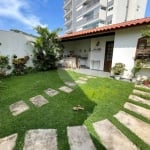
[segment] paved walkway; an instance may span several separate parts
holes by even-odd
[[[134,116],[129,113],[125,112],[125,110],[137,114],[136,116],[140,116],[149,120],[150,120],[150,108],[149,110],[150,102],[150,89],[144,86],[136,85],[133,93],[129,96],[129,100],[123,105],[124,109],[119,111],[118,113],[113,116],[115,118],[131,132],[131,134],[135,135],[139,138],[145,143],[150,146],[150,124]],[[132,139],[128,139],[128,137],[122,133],[122,131],[118,129],[116,125],[114,125],[110,120],[106,119],[105,120],[101,120],[97,122],[93,123],[93,126],[102,143],[106,149],[111,150],[138,150],[139,148],[133,143]],[[58,148],[57,133],[57,129],[33,129],[26,132],[23,150],[32,150],[36,149],[37,150],[57,150]],[[85,126],[74,126],[72,127],[68,126],[67,129],[68,141],[71,150],[96,150],[89,133]],[[68,93],[73,92],[73,88],[78,82],[73,82],[67,81],[58,89],[52,89],[50,88],[44,91],[47,95],[51,96],[55,96],[62,93],[60,91]],[[14,134],[0,139],[0,150],[13,150],[16,144],[18,134]],[[15,117],[20,114],[29,109],[28,105],[24,101],[20,101],[10,105],[10,110]],[[41,95],[37,95],[29,100],[39,109],[50,102]],[[76,81],[83,81],[86,83],[88,79],[93,77],[89,76],[86,78],[81,77]],[[148,98],[143,98],[143,96]]]

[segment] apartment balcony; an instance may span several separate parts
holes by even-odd
[[[72,0],[65,0],[64,3],[64,8],[72,2]]]
[[[97,14],[88,16],[86,15],[82,18],[84,19],[82,19],[76,23],[76,26],[80,27],[78,26],[83,26],[90,23],[95,22],[97,20],[101,20],[99,18],[100,14],[98,12]]]
[[[64,13],[64,17],[71,17],[72,15],[72,9],[66,9]]]
[[[65,26],[67,26],[71,24],[72,24],[72,19],[71,18],[67,20],[65,20]]]
[[[100,7],[100,3],[98,1],[97,3],[93,3],[87,6],[88,5],[84,5],[83,8],[76,12],[76,16],[80,16],[84,15],[97,8]]]

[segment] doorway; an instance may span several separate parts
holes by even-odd
[[[106,43],[105,55],[104,68],[105,73],[106,72],[110,72],[111,71],[112,59],[113,55],[114,41],[109,41],[107,42]]]

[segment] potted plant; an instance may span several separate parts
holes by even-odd
[[[125,64],[118,62],[120,63],[115,63],[114,67],[112,67],[112,71],[115,77],[115,79],[119,80],[121,76],[124,72],[126,69],[125,68]]]
[[[149,86],[150,86],[150,77],[147,78],[149,79],[144,80],[143,83],[144,85]]]

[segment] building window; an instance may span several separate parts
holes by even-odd
[[[145,36],[147,37],[143,37],[138,40],[138,42],[136,51],[136,55],[135,59],[149,59],[150,57],[150,37]]]
[[[105,6],[101,6],[102,11],[103,10],[106,10],[106,7]]]
[[[109,7],[108,10],[109,11],[113,10],[113,7]]]

